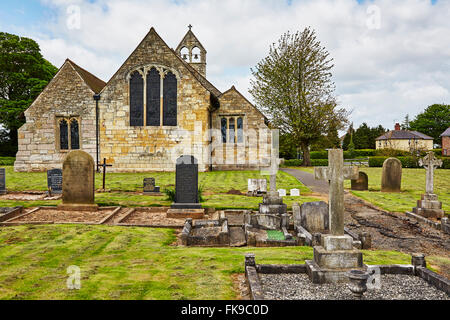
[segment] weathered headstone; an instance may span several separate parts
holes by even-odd
[[[401,192],[402,165],[399,159],[395,158],[389,158],[384,161],[382,171],[381,192]]]
[[[360,170],[358,179],[354,180],[351,180],[351,190],[364,191],[368,190],[368,177],[366,173],[361,171]]]
[[[198,163],[196,157],[184,155],[177,159],[176,166],[176,192],[175,201],[171,207],[175,209],[200,209],[201,207],[198,197]]]
[[[323,233],[329,229],[329,211],[328,204],[322,200],[317,202],[309,202],[303,203],[300,207],[300,225],[307,229],[311,233]]]
[[[248,179],[248,195],[251,196],[259,196],[265,194],[267,191],[267,180],[265,179]]]
[[[66,157],[63,163],[62,201],[62,204],[58,206],[59,209],[64,210],[95,210],[99,208],[95,203],[95,164],[93,158],[87,153],[80,150],[71,151]]]
[[[160,187],[158,186],[156,186],[155,178],[144,178],[143,183],[143,193],[146,194],[150,194],[159,193],[160,191]]]
[[[56,168],[47,171],[47,176],[48,188],[52,194],[61,194],[62,192],[63,173],[61,169]]]
[[[300,196],[300,190],[298,189],[291,189],[290,192],[290,196],[294,196],[296,197]]]
[[[5,168],[0,168],[0,195],[6,194],[7,193],[6,186],[6,179]]]
[[[442,160],[436,158],[433,151],[430,151],[423,159],[419,159],[419,165],[424,167],[426,170],[426,193],[421,195],[421,200],[417,200],[417,207],[413,208],[413,212],[427,218],[442,218],[444,215],[444,211],[442,208],[442,202],[438,201],[438,196],[434,192],[434,172],[436,168],[442,166]]]
[[[277,190],[280,196],[281,197],[285,197],[287,194],[286,189],[279,189]]]
[[[306,260],[306,265],[310,278],[313,283],[331,283],[349,281],[344,272],[354,269],[360,269],[363,267],[362,260],[362,253],[353,247],[353,238],[344,234],[344,179],[358,179],[358,167],[344,167],[343,154],[343,149],[332,149],[328,151],[328,167],[315,167],[315,179],[329,180],[329,224],[330,234],[321,236],[321,246],[314,246],[314,260]]]

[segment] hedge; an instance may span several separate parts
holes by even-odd
[[[0,157],[0,165],[5,166],[10,166],[14,165],[15,159],[15,157]]]
[[[283,166],[286,167],[295,167],[300,166],[303,164],[303,160],[296,159],[292,159],[290,160],[285,160]],[[311,159],[311,166],[328,166],[328,159]]]
[[[418,158],[409,156],[407,157],[395,157],[400,160],[403,168],[421,168],[418,163]],[[369,167],[382,167],[385,160],[389,158],[390,157],[386,157],[378,156],[376,157],[370,157],[369,160]],[[437,157],[442,159],[443,163],[443,164],[441,168],[446,169],[450,169],[450,158],[446,157]]]

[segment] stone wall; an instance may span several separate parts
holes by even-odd
[[[66,61],[52,81],[47,86],[41,94],[25,112],[26,122],[18,131],[18,150],[14,167],[15,171],[44,171],[54,168],[62,168],[63,159],[70,150],[59,150],[57,117],[78,117],[80,121],[80,149],[85,151],[95,158],[95,102],[93,98],[94,93],[85,83],[68,60]]]

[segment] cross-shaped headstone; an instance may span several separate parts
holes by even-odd
[[[419,160],[419,165],[424,167],[426,170],[426,193],[429,194],[433,194],[434,190],[434,170],[438,167],[442,166],[442,160],[436,158],[434,152],[430,150],[424,158],[420,159]]]
[[[316,167],[314,171],[316,180],[329,180],[329,221],[330,233],[333,235],[344,235],[344,180],[353,179],[357,179],[359,171],[358,167],[348,166],[344,167],[343,154],[343,149],[332,149],[328,151],[328,167]]]
[[[106,174],[106,167],[112,167],[112,165],[110,165],[106,164],[106,158],[104,158],[104,160],[102,164],[99,166],[103,167],[103,190],[105,190],[105,186]]]

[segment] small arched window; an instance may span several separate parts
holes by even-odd
[[[228,142],[231,143],[235,143],[235,118],[229,118],[229,138]]]
[[[77,119],[71,119],[70,122],[70,134],[71,148],[72,150],[76,150],[80,149],[79,132],[79,124]]]
[[[201,61],[201,52],[199,48],[198,47],[194,47],[192,50],[192,62],[196,63],[200,63]]]
[[[242,143],[243,141],[243,118],[241,117],[240,116],[237,120],[237,143]]]
[[[143,79],[141,75],[138,71],[134,71],[130,78],[130,126],[143,126],[143,114],[144,104],[143,93],[144,83]]]
[[[69,149],[68,140],[69,142],[68,135],[68,124],[66,120],[64,119],[63,119],[59,121],[59,131],[60,145],[60,149],[63,150],[67,150]]]

